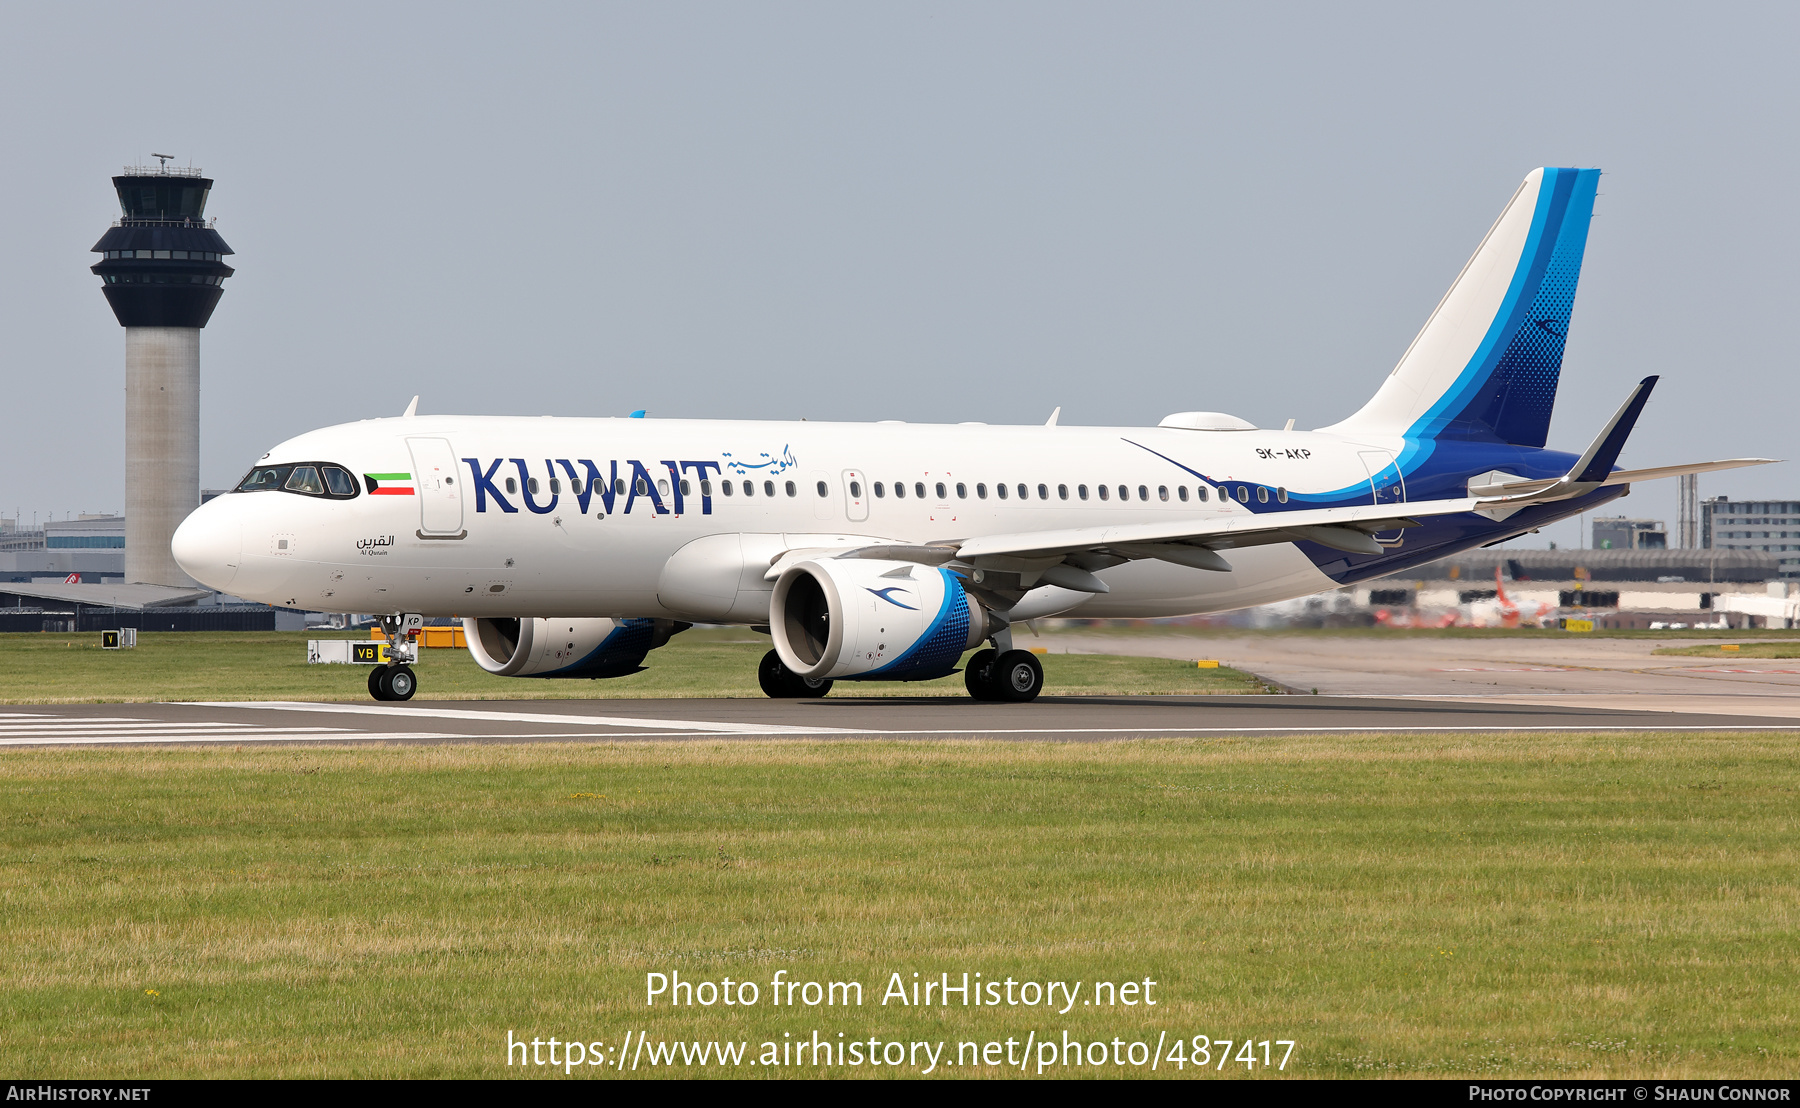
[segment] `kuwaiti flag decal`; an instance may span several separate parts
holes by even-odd
[[[363,475],[370,495],[399,495],[412,496],[415,491],[411,484],[412,476],[408,471],[394,473],[367,473]],[[406,484],[389,484],[402,482]]]

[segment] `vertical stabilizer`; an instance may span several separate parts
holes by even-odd
[[[1324,430],[1347,434],[1400,434],[1416,439],[1461,438],[1542,447],[1546,439],[1600,170],[1544,167],[1529,174],[1430,318],[1374,397],[1352,417]]]

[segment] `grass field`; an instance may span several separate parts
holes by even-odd
[[[506,1065],[506,1035],[607,1042],[721,1039],[780,1043],[810,1037],[985,1042],[1069,1034],[1084,1041],[1297,1040],[1289,1075],[1791,1077],[1800,1063],[1800,765],[1791,735],[1535,735],[1171,740],[1102,744],[795,742],[242,749],[12,750],[0,762],[0,954],[6,966],[0,1070],[28,1076],[545,1076]],[[908,1008],[878,1003],[890,974],[969,973],[989,979],[1155,981],[1155,1008]],[[646,1008],[645,974],[674,971],[686,978],[761,982],[757,1007]],[[863,1007],[772,1007],[768,983],[779,970],[791,979],[862,982]],[[950,1055],[938,1075],[1017,1074],[1007,1067],[958,1067]],[[826,1068],[826,1074],[905,1075],[918,1068]],[[737,1076],[816,1073],[805,1065],[728,1071]],[[1111,1064],[1048,1074],[1140,1073]],[[725,1071],[639,1068],[638,1075]]]
[[[101,651],[99,634],[0,634],[0,704],[83,702],[152,702],[174,700],[368,700],[365,666],[306,665],[306,639],[333,636],[298,633],[219,633],[141,633],[135,650]],[[606,680],[541,680],[495,677],[481,670],[462,649],[423,649],[418,666],[421,700],[763,697],[755,676],[757,662],[770,647],[769,638],[745,631],[693,629],[647,656],[644,673]],[[1253,677],[1228,668],[1202,669],[1170,660],[1056,653],[1043,656],[1048,690],[1067,695],[1258,693],[1270,690]],[[935,696],[964,691],[960,674],[930,683],[842,683],[838,688],[858,696]]]
[[[1738,650],[1723,650],[1720,645],[1698,645],[1657,649],[1652,653],[1659,655],[1694,656],[1724,658],[1800,658],[1800,641],[1751,641],[1721,645],[1736,645]]]

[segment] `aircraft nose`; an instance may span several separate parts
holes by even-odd
[[[237,574],[242,560],[241,525],[235,514],[217,499],[200,507],[183,521],[172,538],[171,551],[176,562],[186,574],[210,588],[225,591]]]

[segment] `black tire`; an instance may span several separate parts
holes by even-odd
[[[368,690],[372,698],[379,701],[385,701],[391,699],[384,685],[384,680],[388,666],[378,665],[371,668],[367,682]]]
[[[1034,700],[1043,689],[1043,675],[1042,666],[1031,652],[1022,650],[1011,650],[1000,655],[994,663],[991,687],[997,699],[1010,702],[1021,703]]]
[[[760,687],[769,697],[778,699],[816,698],[826,696],[834,683],[829,680],[810,680],[799,677],[786,667],[775,650],[769,650],[758,665],[758,678]]]
[[[972,698],[982,701],[992,701],[998,699],[993,687],[993,664],[999,656],[997,649],[985,648],[972,655],[965,667],[964,673],[966,689]]]
[[[382,682],[383,688],[387,694],[386,699],[392,701],[409,701],[416,692],[418,685],[416,674],[407,665],[387,666],[387,673]]]

